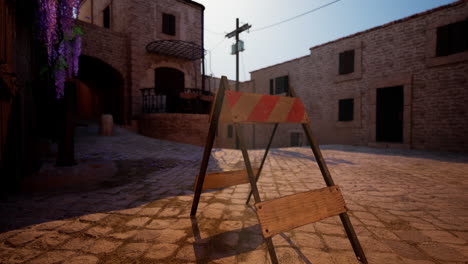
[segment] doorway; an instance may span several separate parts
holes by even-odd
[[[184,91],[184,74],[183,72],[173,68],[162,67],[155,69],[155,91],[157,95],[166,95],[166,112],[171,113],[176,113],[179,109],[180,102],[179,95],[181,93]]]
[[[99,121],[102,114],[112,114],[115,123],[124,124],[125,101],[124,100],[124,79],[118,70],[107,63],[97,58],[89,56],[81,55],[79,61],[79,74],[76,78],[76,116],[79,121]]]
[[[376,113],[376,140],[380,142],[388,142],[403,143],[403,103],[404,105],[403,96],[403,86],[395,86],[393,87],[377,88]]]

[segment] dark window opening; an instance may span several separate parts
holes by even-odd
[[[107,6],[103,11],[103,27],[108,28],[110,28],[110,6]]]
[[[274,79],[270,79],[270,88],[269,86],[270,90],[270,94],[273,95],[274,93]]]
[[[437,28],[437,39],[436,56],[446,56],[457,53],[463,52],[468,50],[468,19],[460,22],[454,23]]]
[[[353,50],[347,50],[349,51],[345,51],[339,54],[339,74],[341,75],[348,74],[354,72],[354,63],[355,51]]]
[[[173,68],[160,67],[155,69],[155,94],[164,96],[160,97],[166,100],[160,103],[165,109],[162,110],[169,113],[179,113],[184,110],[181,107],[181,103],[180,99],[179,94],[183,92],[185,87],[185,77],[183,72]]]
[[[272,79],[270,79],[270,94],[277,94],[288,93],[289,89],[289,80],[288,76],[283,76]]]
[[[341,121],[352,121],[354,116],[353,117],[354,109],[354,99],[343,99],[339,100],[339,115],[338,120]]]
[[[227,134],[228,138],[232,138],[233,136],[233,127],[232,125],[228,125],[227,130]]]
[[[403,86],[397,86],[393,87],[381,88],[377,89],[376,111],[376,140],[386,142],[403,142]]]
[[[176,23],[175,16],[170,14],[165,14],[164,12],[163,16],[162,31],[165,34],[174,36],[176,32]]]
[[[303,146],[303,134],[300,132],[291,132],[290,134],[291,146],[294,147],[299,146]]]

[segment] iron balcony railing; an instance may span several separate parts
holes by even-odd
[[[144,88],[140,89],[142,96],[142,113],[194,113],[205,114],[209,113],[212,101],[214,97],[212,92],[191,88],[185,88],[183,92],[170,95],[168,94],[159,93],[155,88]]]

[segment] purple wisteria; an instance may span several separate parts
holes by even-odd
[[[39,31],[38,36],[40,40],[45,46],[47,51],[49,68],[52,72],[52,77],[54,81],[56,89],[56,98],[62,98],[64,94],[64,86],[66,78],[78,75],[78,62],[81,51],[81,39],[82,31],[78,28],[73,26],[75,19],[78,15],[80,0],[37,0],[38,4],[38,20]]]

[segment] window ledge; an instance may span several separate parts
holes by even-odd
[[[350,121],[336,121],[336,128],[354,128],[359,127],[359,122],[356,120],[352,120]]]
[[[433,67],[456,63],[461,62],[468,60],[468,51],[464,51],[466,52],[457,53],[446,56],[432,57],[426,59],[426,63],[428,67]]]
[[[335,84],[336,83],[348,81],[354,80],[358,80],[362,79],[362,75],[361,72],[356,72],[356,71],[354,72],[349,74],[341,75],[336,75],[334,79]]]

